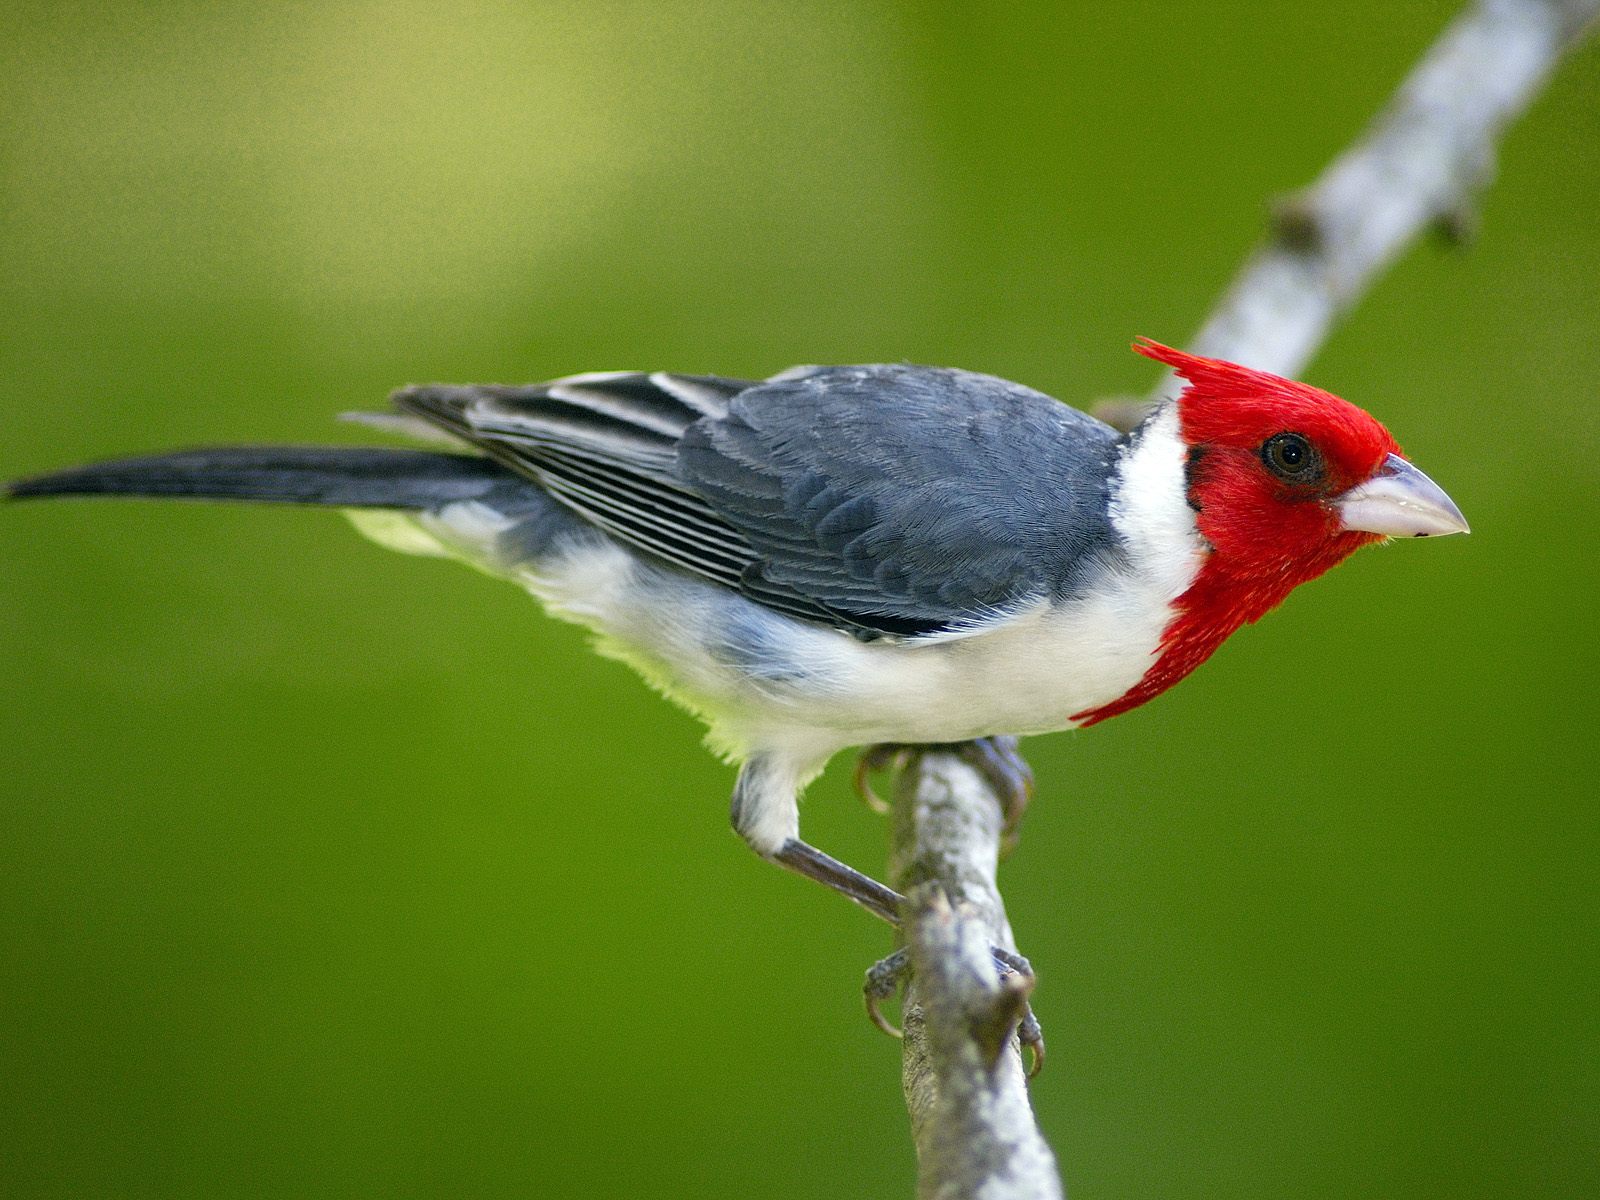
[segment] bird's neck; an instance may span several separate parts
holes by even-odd
[[[1242,625],[1253,622],[1281,602],[1298,581],[1244,580],[1236,578],[1214,552],[1208,552],[1204,564],[1189,587],[1171,604],[1172,617],[1163,633],[1153,662],[1135,686],[1111,702],[1072,716],[1079,727],[1095,724],[1146,703],[1185,678],[1211,656]]]
[[[1131,689],[1107,703],[1071,716],[1079,727],[1097,723],[1142,705],[1182,680],[1211,656],[1242,625],[1254,622],[1282,602],[1294,588],[1326,571],[1357,548],[1355,539],[1339,539],[1284,561],[1258,561],[1222,551],[1207,531],[1220,514],[1208,512],[1192,487],[1190,450],[1180,436],[1176,404],[1167,404],[1140,427],[1116,467],[1113,488],[1113,521],[1123,538],[1135,569],[1156,575],[1167,590],[1169,616],[1146,672]]]

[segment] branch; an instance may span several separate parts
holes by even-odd
[[[890,879],[908,898],[903,930],[913,972],[905,995],[903,1083],[919,1160],[919,1198],[951,1200],[982,1195],[987,1200],[1058,1200],[1063,1195],[1053,1155],[1033,1119],[1016,1031],[1032,985],[1014,974],[999,977],[989,948],[1016,949],[996,880],[1001,834],[1001,809],[978,772],[950,753],[927,752],[898,780]]]
[[[1496,143],[1504,128],[1531,104],[1561,58],[1580,43],[1600,16],[1600,0],[1477,0],[1448,26],[1364,133],[1308,187],[1275,203],[1266,240],[1250,257],[1189,346],[1196,353],[1233,360],[1282,375],[1296,376],[1322,345],[1336,320],[1363,295],[1380,272],[1428,227],[1460,242],[1476,229],[1474,202],[1493,177]],[[1144,401],[1110,400],[1098,413],[1118,428],[1131,429],[1154,404],[1174,393],[1170,372]]]
[[[1267,242],[1252,255],[1193,341],[1194,350],[1287,375],[1297,374],[1325,340],[1335,320],[1359,299],[1378,273],[1426,227],[1433,225],[1460,239],[1471,228],[1471,202],[1492,176],[1495,141],[1506,125],[1529,105],[1561,57],[1581,40],[1600,14],[1600,0],[1478,0],[1447,28],[1368,129],[1312,186],[1278,204]],[[903,931],[914,972],[905,997],[904,1087],[919,1159],[919,1197],[1056,1198],[1063,1195],[1052,1154],[1036,1128],[1013,1030],[1027,991],[997,978],[987,947],[1015,948],[996,880],[1000,819],[998,802],[978,774],[949,753],[922,754],[900,780],[890,878],[909,898]],[[1112,403],[1102,415],[1127,429],[1171,390],[1170,376],[1144,401]]]
[[[1309,187],[1276,205],[1268,242],[1253,255],[1192,342],[1195,353],[1235,359],[1283,375],[1296,375],[1322,345],[1334,321],[1358,300],[1376,276],[1426,227],[1437,226],[1458,239],[1474,228],[1473,202],[1493,176],[1496,140],[1506,125],[1530,105],[1562,55],[1579,41],[1600,12],[1600,0],[1480,0],[1451,23],[1364,134]]]

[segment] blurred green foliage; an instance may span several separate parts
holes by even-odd
[[[1081,403],[1151,383],[1130,337],[1185,338],[1257,234],[1265,198],[1306,181],[1360,128],[1454,9],[1451,3],[1193,4],[281,3],[10,3],[0,10],[0,476],[180,443],[360,439],[329,420],[409,380],[525,380],[585,369],[644,367],[761,375],[801,361],[919,360],[992,371]],[[895,1048],[866,1025],[855,990],[886,937],[860,912],[749,857],[724,824],[731,774],[698,749],[696,728],[509,586],[365,545],[331,514],[87,502],[0,510],[0,1191],[19,1196],[888,1196],[911,1190]],[[1076,1197],[1590,1196],[1600,1189],[1594,531],[1600,516],[1600,53],[1590,47],[1507,140],[1480,243],[1465,255],[1424,246],[1383,279],[1308,374],[1376,411],[1473,519],[1473,537],[1367,553],[1303,592],[1170,696],[1104,727],[1029,743],[1042,791],[1005,878],[1053,1050],[1035,1098]],[[842,762],[811,794],[812,840],[867,868],[881,863],[884,827],[850,795]]]

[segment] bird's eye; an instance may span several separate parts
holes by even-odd
[[[1281,479],[1297,483],[1313,482],[1322,475],[1322,463],[1317,451],[1307,438],[1297,433],[1286,432],[1277,434],[1267,440],[1261,447],[1261,456],[1266,466]]]

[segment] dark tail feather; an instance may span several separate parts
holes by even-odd
[[[489,459],[406,449],[305,447],[230,447],[192,450],[92,464],[2,485],[0,494],[16,499],[73,495],[117,495],[203,499],[225,499],[312,505],[413,509],[476,498],[515,477]]]

